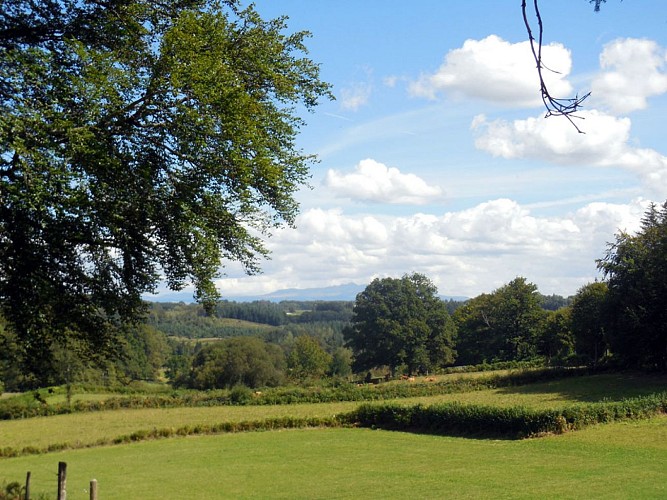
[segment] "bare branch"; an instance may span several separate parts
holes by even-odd
[[[522,0],[522,11],[524,22],[529,38],[532,53],[535,60],[540,83],[541,96],[546,110],[546,117],[553,116],[565,116],[579,133],[585,133],[577,125],[573,119],[584,119],[575,114],[583,106],[583,102],[589,97],[590,91],[581,97],[577,96],[573,98],[553,98],[546,85],[543,75],[543,70],[558,73],[545,66],[542,60],[543,32],[543,25],[541,16],[538,5],[538,0],[533,0],[534,15],[539,29],[537,41],[535,38],[531,27],[531,23],[528,18],[526,0]],[[592,0],[596,5],[598,11],[600,2],[604,2],[606,0]]]

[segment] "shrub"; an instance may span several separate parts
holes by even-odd
[[[229,394],[229,401],[233,404],[239,405],[243,405],[247,404],[253,400],[253,394],[251,389],[246,386],[241,384],[236,384],[231,390]]]

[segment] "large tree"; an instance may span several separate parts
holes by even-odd
[[[236,1],[180,0],[165,2],[146,0],[81,1],[77,0],[5,0],[0,6],[0,308],[19,338],[33,370],[45,369],[54,337],[74,336],[99,353],[112,344],[114,322],[138,316],[142,309],[141,296],[163,280],[174,290],[194,283],[196,298],[208,305],[218,296],[213,281],[224,261],[239,261],[249,273],[258,271],[258,259],[267,253],[262,240],[274,226],[293,223],[298,208],[293,195],[306,181],[312,157],[294,146],[301,122],[296,107],[312,108],[320,97],[330,96],[328,86],[319,80],[318,66],[305,56],[304,33],[286,34],[285,18],[265,21],[251,7],[242,11]]]
[[[285,358],[283,350],[278,346],[254,337],[235,337],[222,340],[205,346],[194,356],[189,378],[184,381],[188,387],[203,390],[219,388],[231,388],[236,385],[244,385],[251,388],[267,386],[278,386],[284,382]]]
[[[420,371],[433,370],[453,363],[455,356],[454,346],[455,328],[445,304],[437,295],[437,289],[431,281],[423,275],[415,273],[398,279],[392,278],[376,279],[357,295],[350,326],[344,331],[348,344],[352,348],[355,358],[354,366],[356,370],[364,370],[380,366],[388,366],[393,373],[399,366],[404,366],[410,374]]]
[[[324,376],[331,364],[332,360],[332,356],[326,352],[315,338],[308,335],[304,335],[296,338],[287,357],[287,366],[289,375],[296,380],[304,380],[310,378],[318,379]]]
[[[606,256],[598,262],[598,267],[604,272],[608,287],[608,334],[610,346],[613,355],[626,365],[637,367],[667,371],[667,201],[660,207],[652,204],[643,217],[640,231],[633,235],[623,232],[617,234],[615,242],[609,246]]]
[[[518,277],[490,294],[483,294],[469,301],[454,312],[454,318],[458,328],[459,342],[456,347],[460,357],[459,362],[467,364],[474,364],[490,361],[526,360],[538,355],[538,340],[541,333],[546,313],[541,307],[541,297],[537,291],[536,285],[529,283],[522,277]]]
[[[588,363],[597,363],[606,354],[608,349],[607,340],[605,332],[608,312],[606,303],[608,290],[607,284],[603,282],[592,282],[580,288],[574,298],[571,310],[571,327],[575,342],[575,353]]]
[[[575,343],[572,331],[572,307],[564,307],[556,310],[546,310],[543,328],[539,335],[538,342],[538,354],[545,356],[548,363],[567,363],[574,352]]]

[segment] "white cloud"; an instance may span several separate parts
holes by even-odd
[[[407,217],[389,218],[364,215],[350,216],[339,210],[308,210],[297,218],[298,231],[284,229],[268,242],[274,257],[264,265],[265,275],[243,278],[232,278],[220,281],[220,287],[224,294],[259,293],[297,286],[304,288],[354,282],[367,285],[376,276],[399,276],[411,272],[421,272],[433,280],[442,294],[475,296],[484,292],[489,292],[520,275],[537,284],[542,293],[574,294],[579,287],[598,277],[595,260],[601,258],[618,229],[635,231],[648,202],[640,198],[626,205],[593,202],[571,213],[557,217],[543,217],[532,214],[530,210],[510,199],[495,199],[465,210],[438,215],[416,214]]]
[[[392,76],[387,76],[383,78],[383,83],[386,87],[393,88],[394,88],[399,80],[399,77],[394,75],[390,75]]]
[[[368,83],[357,83],[341,89],[340,101],[342,108],[349,111],[355,111],[367,104],[370,98],[372,90],[372,86]]]
[[[667,50],[651,40],[629,38],[616,40],[606,45],[600,56],[600,65],[603,71],[592,81],[592,99],[616,113],[627,113],[632,111],[647,108],[647,98],[667,92],[667,76],[665,69],[667,62]]]
[[[345,174],[332,169],[328,170],[325,182],[326,186],[334,191],[337,196],[379,203],[404,204],[423,204],[440,197],[442,193],[440,187],[428,185],[423,179],[411,173],[405,174],[395,167],[389,167],[372,159],[364,159],[357,165],[354,172]]]
[[[467,40],[461,48],[452,50],[446,55],[444,64],[434,74],[422,76],[418,81],[412,84],[410,90],[413,95],[434,98],[438,92],[450,92],[468,97],[482,99],[513,107],[532,107],[541,105],[539,80],[529,42],[510,43],[495,35],[479,40]],[[572,92],[572,87],[566,79],[571,70],[571,54],[562,44],[553,43],[542,47],[543,63],[552,70],[542,72],[546,83],[553,97],[569,97]]]
[[[530,159],[537,159],[565,165],[576,165],[582,168],[589,166],[625,168],[639,176],[650,191],[661,196],[667,191],[667,158],[660,153],[650,149],[637,148],[630,145],[631,121],[627,118],[618,118],[595,110],[578,112],[578,117],[584,120],[577,122],[586,134],[579,134],[567,119],[560,117],[544,118],[540,117],[510,122],[502,120],[489,121],[482,115],[475,117],[472,122],[472,127],[478,134],[475,143],[476,147],[495,156],[511,159],[519,158]]]

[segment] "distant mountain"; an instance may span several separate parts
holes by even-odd
[[[290,300],[301,301],[352,301],[356,299],[356,295],[364,289],[366,285],[357,285],[352,283],[342,285],[326,287],[301,289],[297,288],[278,290],[267,294],[246,296],[223,295],[221,299],[236,302],[268,301],[277,302]],[[164,291],[157,295],[148,295],[144,297],[145,300],[153,302],[181,302],[190,303],[194,302],[192,291],[182,291],[178,292]]]
[[[275,302],[294,300],[295,301],[355,301],[357,294],[365,289],[366,285],[360,285],[352,283],[341,285],[316,288],[306,288],[302,289],[296,288],[284,289],[261,295],[249,296],[240,296],[224,295],[221,299],[236,302],[248,302],[264,300]],[[192,291],[173,292],[169,291],[157,295],[145,296],[144,299],[153,302],[181,302],[190,303],[194,302]],[[444,300],[466,301],[469,297],[459,296],[443,296],[439,296]]]
[[[352,301],[356,299],[356,295],[365,289],[366,285],[359,285],[351,283],[341,285],[316,288],[300,289],[294,288],[275,291],[261,296],[254,300],[268,300],[277,302],[286,300],[305,301],[315,301],[319,300],[326,301]]]
[[[359,285],[351,283],[341,285],[317,288],[299,289],[294,288],[280,290],[251,299],[247,298],[228,299],[238,301],[259,300],[282,301],[286,300],[307,301],[315,301],[319,300],[326,301],[354,301],[357,295],[365,289],[367,285]],[[445,300],[466,301],[469,297],[461,296],[446,296],[440,295],[441,299]]]

